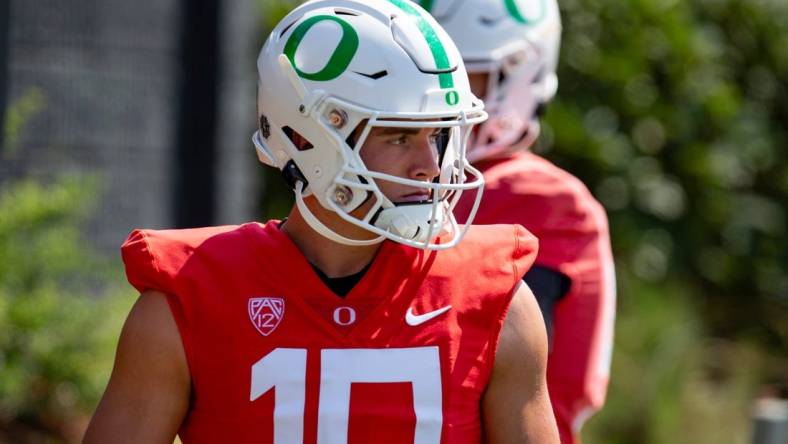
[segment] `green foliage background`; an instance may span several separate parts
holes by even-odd
[[[788,384],[788,252],[788,165],[786,153],[788,106],[788,2],[766,0],[618,1],[561,0],[564,28],[559,97],[546,116],[550,128],[541,144],[547,156],[582,178],[608,209],[620,282],[619,318],[609,404],[587,427],[588,442],[712,443],[749,442],[748,417],[752,399],[766,387]]]
[[[87,178],[64,177],[47,184],[24,180],[4,184],[0,190],[0,442],[78,442],[89,417],[106,385],[121,324],[133,301],[118,272],[86,248],[81,229],[100,188],[98,180]]]
[[[564,28],[557,99],[549,106],[542,138],[534,149],[582,179],[608,210],[619,284],[618,316],[611,382],[606,406],[583,429],[586,443],[749,443],[751,402],[760,394],[778,391],[788,385],[788,186],[788,2],[778,0],[559,0]],[[266,217],[282,217],[290,202],[277,174],[269,174],[263,212]],[[261,27],[268,30],[299,1],[261,0]]]

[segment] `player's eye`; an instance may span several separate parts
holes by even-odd
[[[408,143],[408,135],[406,134],[400,134],[390,139],[389,143],[396,145],[404,145]]]
[[[449,128],[441,128],[435,132],[430,135],[430,143],[435,146],[441,156],[443,155],[448,144],[450,132]]]

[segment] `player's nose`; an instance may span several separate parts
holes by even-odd
[[[411,172],[410,177],[413,179],[426,181],[430,182],[440,174],[440,169],[438,151],[437,147],[431,137],[432,129],[424,129],[418,135],[416,143],[413,149],[413,155]]]

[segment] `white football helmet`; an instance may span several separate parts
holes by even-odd
[[[459,242],[465,230],[456,223],[452,211],[463,191],[476,190],[478,205],[483,185],[482,175],[468,164],[465,150],[472,126],[487,119],[482,102],[471,93],[461,56],[448,35],[426,11],[408,0],[314,0],[301,5],[285,17],[270,34],[257,60],[259,74],[258,107],[260,127],[253,137],[259,159],[265,164],[279,168],[294,190],[298,209],[311,227],[328,238],[346,245],[368,245],[388,239],[419,248],[430,249],[450,248]],[[372,127],[424,127],[445,128],[444,150],[440,154],[440,177],[432,184],[368,170],[359,154]],[[311,193],[324,208],[335,211],[342,219],[376,234],[373,240],[349,239],[327,227],[305,205],[303,198]],[[431,199],[416,203],[396,204],[383,195],[375,181],[384,180],[431,191]],[[306,142],[297,148],[294,137]],[[445,233],[439,244],[435,237]]]
[[[491,117],[479,129],[468,155],[470,162],[492,157],[517,147],[530,147],[539,135],[539,109],[554,97],[558,84],[556,70],[558,61],[561,31],[560,13],[556,0],[420,0],[419,3],[433,15],[454,40],[462,55],[468,73],[489,73],[485,105]]]

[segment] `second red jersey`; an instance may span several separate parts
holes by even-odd
[[[612,349],[616,292],[613,260],[605,211],[578,179],[548,161],[530,152],[518,152],[508,157],[477,164],[485,178],[485,190],[473,224],[521,224],[539,239],[539,250],[535,264],[560,272],[571,280],[568,294],[558,303],[554,316],[553,342],[547,370],[548,387],[563,444],[579,443],[578,432],[584,421],[603,405],[608,383]],[[471,199],[463,199],[457,207],[458,220],[464,221],[472,205]]]
[[[179,433],[184,443],[245,442],[282,444],[321,443],[475,444],[481,442],[480,403],[491,372],[499,334],[513,290],[535,258],[536,240],[519,226],[473,227],[459,247],[440,252],[425,252],[385,241],[367,273],[344,299],[329,291],[290,239],[272,221],[264,226],[258,224],[190,230],[134,231],[122,249],[129,280],[139,291],[154,289],[165,293],[180,332],[192,379],[191,409]]]

